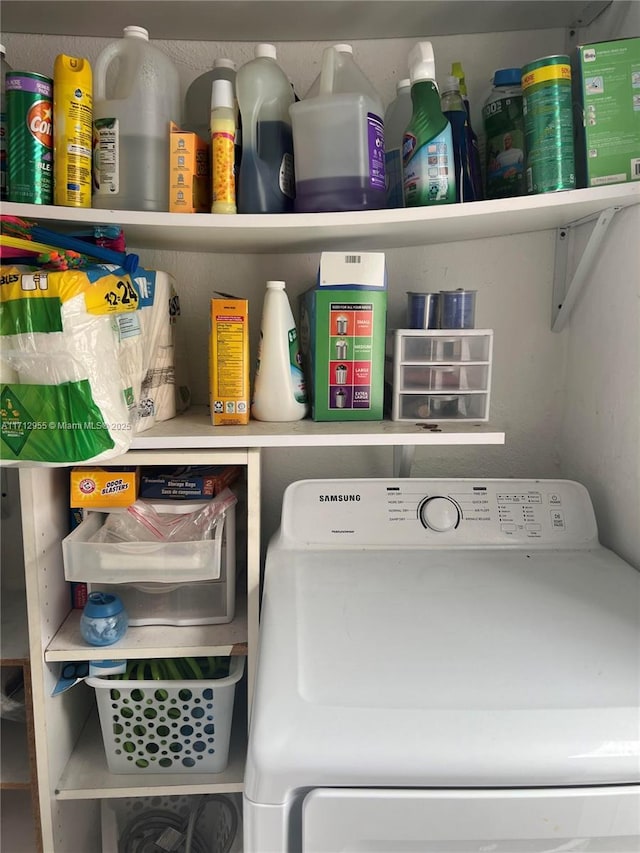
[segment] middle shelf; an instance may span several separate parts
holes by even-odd
[[[164,625],[137,627],[129,627],[124,638],[113,645],[102,647],[87,646],[80,633],[80,623],[81,609],[72,610],[45,650],[45,660],[49,662],[76,661],[92,659],[97,660],[109,660],[115,658],[140,659],[156,657],[213,656],[246,655],[248,647],[248,627],[246,598],[238,596],[234,618],[230,623],[222,624],[186,626],[170,626]]]

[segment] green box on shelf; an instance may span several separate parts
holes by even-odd
[[[576,140],[576,166],[579,186],[589,187],[640,180],[640,37],[579,45],[574,56],[573,81],[576,110],[575,126]]]
[[[319,421],[381,420],[383,416],[384,368],[387,301],[387,283],[384,253],[366,253],[322,252],[316,285],[301,295],[300,314],[300,338],[313,419]]]

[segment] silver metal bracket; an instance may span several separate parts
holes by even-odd
[[[588,217],[557,229],[556,236],[552,314],[552,332],[560,332],[565,326],[573,308],[597,258],[601,244],[612,221],[619,207],[610,207],[600,213],[573,275],[569,281],[569,260],[572,256],[573,238],[577,226],[593,221],[594,217]]]

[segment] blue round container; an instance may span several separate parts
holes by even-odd
[[[407,308],[408,314],[408,328],[413,329],[437,329],[439,324],[439,310],[440,294],[437,292],[407,292],[408,302]]]
[[[115,643],[125,635],[128,625],[128,616],[120,598],[115,594],[96,591],[90,593],[80,619],[80,629],[83,639],[91,645],[100,646],[106,646]]]
[[[476,291],[468,291],[460,289],[453,291],[440,291],[440,329],[473,329],[475,321],[475,305]]]

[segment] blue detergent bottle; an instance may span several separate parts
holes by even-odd
[[[431,42],[425,41],[415,45],[408,57],[410,73],[413,110],[412,117],[403,137],[403,171],[405,202],[406,207],[455,203],[456,195],[455,165],[451,125],[442,112],[439,95],[435,81],[435,63]]]
[[[472,151],[470,147],[470,140],[468,116],[460,91],[458,77],[449,75],[445,79],[441,99],[442,112],[451,125],[455,166],[456,184],[456,202],[466,202],[479,200],[473,181],[471,161]]]
[[[467,114],[468,127],[467,130],[467,144],[470,152],[469,156],[471,176],[473,186],[476,200],[480,200],[484,199],[483,181],[480,152],[480,148],[477,135],[472,124],[471,113],[464,70],[461,62],[457,61],[452,63],[451,75],[457,77],[459,81],[460,92]]]
[[[276,48],[270,44],[258,44],[255,50],[255,58],[239,68],[236,75],[236,92],[242,125],[242,154],[238,178],[237,197],[238,213],[284,213],[293,211],[295,194],[293,144],[289,107],[294,103],[294,94],[288,78],[276,61]]]

